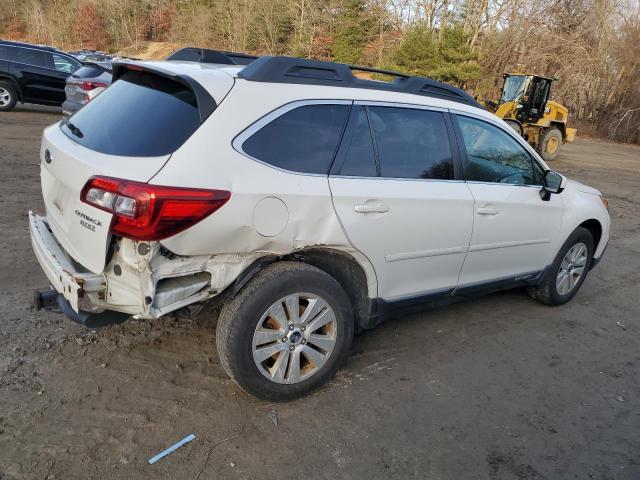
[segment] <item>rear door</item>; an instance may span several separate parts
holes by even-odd
[[[336,211],[352,244],[370,259],[376,269],[379,285],[378,296],[390,301],[437,293],[448,294],[456,285],[471,237],[473,214],[473,198],[465,183],[458,179],[460,171],[456,150],[451,148],[450,137],[452,130],[446,111],[409,106],[403,107],[363,102],[355,105],[329,180]]]
[[[61,103],[64,99],[64,83],[66,76],[55,71],[54,67],[53,54],[47,51],[23,47],[10,47],[11,57],[9,64],[9,69],[19,80],[24,101],[52,104]]]
[[[101,175],[145,182],[150,180],[163,166],[175,150],[185,142],[200,125],[199,105],[194,92],[186,85],[146,72],[131,71],[125,74],[108,89],[71,117],[70,121],[55,124],[45,130],[41,150],[41,181],[48,222],[57,239],[68,253],[79,263],[96,274],[103,270],[110,237],[109,231],[111,214],[81,202],[79,193],[91,176]],[[229,77],[229,89],[233,80]]]

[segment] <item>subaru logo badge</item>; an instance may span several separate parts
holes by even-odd
[[[44,153],[44,158],[46,163],[49,164],[52,162],[52,157],[50,152],[47,148]]]

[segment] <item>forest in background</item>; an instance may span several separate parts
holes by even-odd
[[[501,86],[503,72],[520,71],[553,77],[552,96],[570,109],[572,122],[581,128],[618,141],[640,143],[640,6],[638,0],[0,0],[0,37],[49,44],[64,49],[91,48],[115,52],[153,42],[164,42],[260,54],[292,55],[383,68],[432,77],[462,87],[480,98],[496,99]]]

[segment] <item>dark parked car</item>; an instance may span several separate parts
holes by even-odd
[[[70,51],[66,52],[71,55],[78,60],[82,62],[100,62],[111,61],[114,57],[104,52],[98,51],[97,50],[83,49],[85,50]]]
[[[25,43],[0,40],[0,111],[8,111],[14,108],[17,101],[56,106],[61,105],[65,99],[65,82],[67,77],[80,68],[81,64],[77,59],[65,53],[51,47],[39,46]]]
[[[66,99],[62,105],[63,115],[70,116],[104,90],[112,81],[112,67],[111,62],[85,62],[82,67],[75,71],[72,75],[67,78],[65,87]]]

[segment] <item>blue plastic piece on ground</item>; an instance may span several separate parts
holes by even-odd
[[[196,438],[195,434],[191,434],[186,437],[170,447],[163,451],[159,453],[147,461],[149,464],[153,464],[162,458],[171,453],[185,444],[191,441]]]

